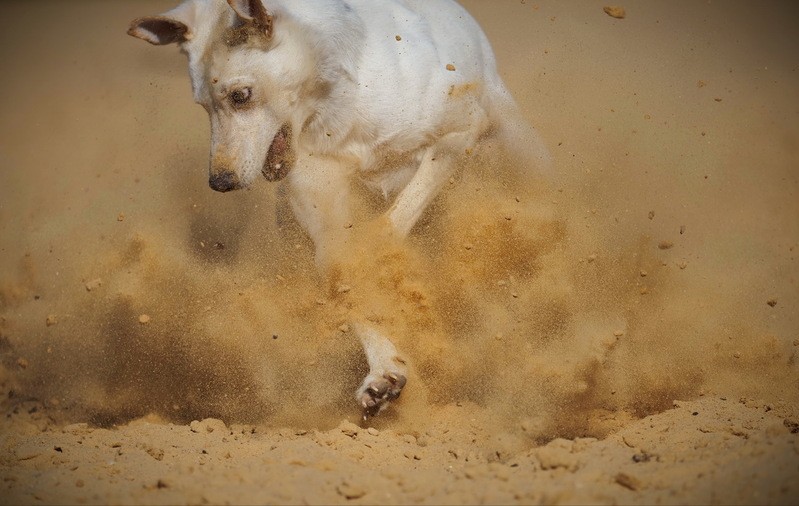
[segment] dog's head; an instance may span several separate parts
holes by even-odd
[[[211,154],[209,182],[212,189],[223,192],[250,186],[260,172],[271,182],[286,176],[293,162],[292,125],[298,114],[296,103],[312,72],[313,62],[308,61],[307,53],[295,38],[283,37],[275,29],[275,16],[265,8],[261,0],[196,0],[188,0],[176,8],[158,16],[140,18],[133,21],[128,33],[156,45],[177,43],[188,57],[194,99],[206,109],[211,121]]]

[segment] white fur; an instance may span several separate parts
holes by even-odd
[[[217,41],[220,23],[232,26],[238,15],[224,0],[189,0],[164,15],[189,27],[181,47],[188,56],[194,99],[208,110],[212,125],[211,170],[233,170],[243,186],[251,185],[264,163],[271,142],[282,125],[291,124],[296,162],[288,177],[290,201],[295,214],[315,243],[317,260],[323,272],[345,253],[351,218],[348,196],[352,177],[359,177],[393,201],[385,217],[397,236],[406,236],[454,170],[457,161],[471,152],[479,138],[492,126],[523,161],[546,167],[550,157],[534,130],[523,122],[496,70],[493,53],[483,32],[467,12],[453,0],[262,0],[274,22],[268,49],[243,45],[230,48]],[[357,394],[362,400],[371,382],[387,374],[406,374],[401,361],[394,360],[397,351],[386,337],[368,325],[355,325],[367,354],[371,372]],[[253,89],[253,107],[242,111],[232,108],[227,97],[231,90],[245,86]],[[153,41],[151,34],[134,23],[131,34]],[[402,163],[385,164],[387,158]]]

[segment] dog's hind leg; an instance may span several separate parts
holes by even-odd
[[[426,150],[418,169],[407,185],[398,195],[394,203],[388,211],[388,216],[395,232],[400,237],[405,237],[410,231],[456,169],[458,159],[467,154],[467,150],[473,147],[477,140],[481,129],[473,128],[466,131],[452,132],[444,136]]]
[[[405,362],[398,354],[396,348],[390,340],[376,329],[368,324],[359,323],[354,325],[354,329],[361,341],[369,367],[369,372],[356,392],[356,398],[363,409],[364,418],[375,415],[386,407],[391,400],[397,399],[406,383],[407,369]]]

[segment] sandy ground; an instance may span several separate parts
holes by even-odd
[[[165,1],[3,2],[0,6],[0,105],[0,384],[3,388],[0,436],[0,503],[364,503],[798,503],[799,497],[799,81],[798,7],[792,2],[638,2],[625,4],[625,19],[608,17],[601,2],[463,1],[493,41],[502,75],[556,158],[554,174],[525,177],[485,150],[460,172],[404,245],[375,246],[374,231],[363,227],[346,292],[331,291],[315,274],[310,243],[287,213],[279,186],[260,182],[250,191],[221,195],[207,188],[208,124],[204,110],[192,103],[184,59],[175,48],[153,48],[124,34],[130,19],[172,7]],[[346,321],[354,307],[390,331],[413,368],[403,397],[381,416],[362,423],[352,395],[367,367]],[[375,216],[386,206],[360,191],[363,217]]]

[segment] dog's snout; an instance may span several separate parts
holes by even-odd
[[[209,185],[214,191],[225,192],[237,189],[240,187],[239,177],[234,173],[229,171],[221,171],[210,174]]]

